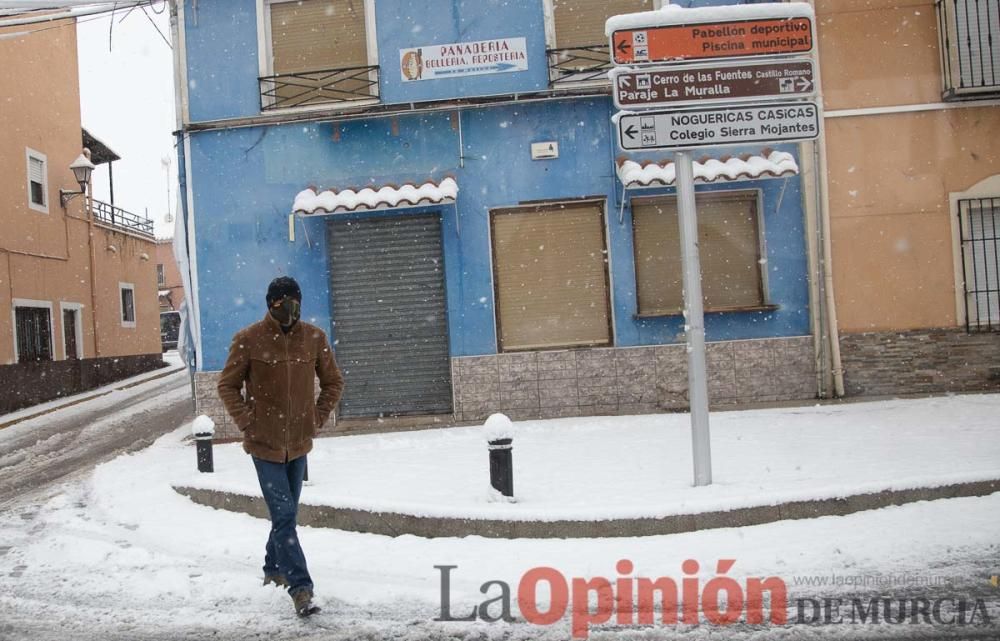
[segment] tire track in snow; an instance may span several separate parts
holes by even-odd
[[[193,416],[190,400],[189,377],[184,371],[125,390],[118,390],[90,404],[65,408],[9,428],[10,432],[0,434],[0,509],[7,510],[19,502],[32,501],[51,492],[52,487],[122,453],[136,451],[148,446],[161,435],[175,429]]]

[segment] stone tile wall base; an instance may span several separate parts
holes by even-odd
[[[35,405],[77,394],[160,368],[168,367],[160,353],[54,361],[30,362],[0,365],[0,415]]]
[[[684,344],[627,348],[601,348],[509,353],[451,359],[454,411],[450,421],[457,423],[479,422],[494,412],[503,412],[514,420],[523,420],[600,415],[627,415],[687,410],[687,354]],[[812,399],[817,393],[812,337],[799,337],[707,343],[709,394],[712,407],[758,402]],[[225,412],[216,392],[217,371],[196,373],[196,412],[207,414],[216,422],[218,439],[240,438],[240,431]]]
[[[967,333],[962,327],[900,332],[884,332],[841,335],[841,350],[845,381],[845,390],[848,396],[912,394],[953,392],[1000,391],[1000,331]]]
[[[515,420],[597,415],[622,415],[686,410],[688,406],[687,353],[684,344],[629,348],[602,348],[511,353],[451,359],[456,420],[460,422],[481,421],[494,412],[503,412]],[[816,378],[812,337],[804,337],[718,342],[707,344],[710,403],[715,407],[744,403],[810,399],[816,396]]]

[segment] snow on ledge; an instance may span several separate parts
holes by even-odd
[[[309,215],[324,213],[348,212],[403,207],[410,207],[425,204],[429,205],[454,202],[457,196],[458,189],[456,181],[450,177],[446,177],[438,183],[427,181],[418,186],[414,184],[405,184],[399,187],[392,185],[377,187],[367,187],[360,190],[345,189],[340,191],[327,190],[317,193],[313,188],[307,188],[296,195],[292,209],[293,213]]]
[[[606,21],[605,33],[609,38],[615,31],[648,27],[720,22],[743,20],[773,18],[814,18],[813,8],[807,2],[790,2],[788,3],[769,3],[754,5],[732,5],[709,7],[686,8],[669,3],[659,10],[616,15],[611,17]]]
[[[723,180],[757,179],[771,177],[775,178],[799,174],[799,168],[793,156],[789,153],[766,149],[759,155],[745,155],[738,157],[706,158],[693,162],[694,180],[702,182],[712,182]],[[641,164],[632,160],[622,158],[618,160],[617,173],[623,185],[630,188],[673,185],[676,178],[673,160],[668,160],[657,163],[649,162]]]

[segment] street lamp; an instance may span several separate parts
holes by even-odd
[[[70,166],[80,187],[80,191],[75,191],[60,189],[60,202],[62,207],[65,208],[68,202],[77,195],[84,194],[91,177],[92,172],[95,167],[90,160],[90,154],[89,150],[85,148],[82,153]]]

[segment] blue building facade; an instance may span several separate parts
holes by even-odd
[[[198,334],[197,403],[225,429],[234,429],[214,397],[214,374],[222,368],[233,333],[263,316],[266,284],[277,275],[293,275],[303,287],[303,317],[329,333],[348,381],[341,416],[361,423],[373,417],[422,414],[443,422],[475,421],[496,410],[519,418],[664,411],[686,404],[684,319],[677,301],[679,272],[656,275],[676,264],[669,181],[623,184],[610,94],[606,40],[577,19],[583,13],[602,26],[607,14],[654,8],[652,2],[601,3],[583,0],[303,0],[219,0],[179,3],[178,81],[183,113],[179,150]],[[700,183],[697,191],[716,220],[702,241],[708,254],[706,334],[709,344],[710,390],[714,404],[813,397],[816,389],[803,180],[795,169]],[[714,159],[783,157],[785,167],[800,164],[798,145],[710,150]],[[428,186],[419,202],[399,201],[402,185]],[[667,166],[669,153],[632,156],[632,160]],[[369,186],[368,200],[344,196]],[[447,179],[457,186],[457,196],[439,189]]]

